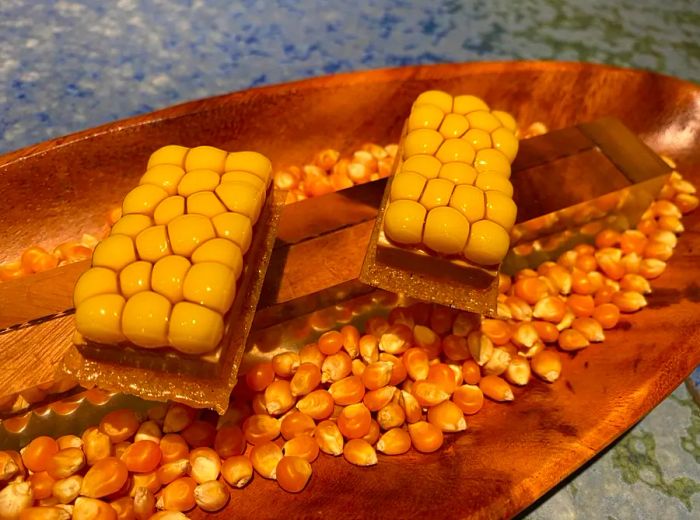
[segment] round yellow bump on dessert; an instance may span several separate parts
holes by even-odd
[[[469,223],[465,217],[457,210],[448,206],[433,208],[428,212],[423,233],[423,243],[429,248],[439,253],[449,255],[461,253],[465,247],[469,233]]]
[[[155,262],[167,255],[171,254],[166,227],[165,225],[156,225],[143,230],[136,238],[135,243],[139,258],[151,262]]]
[[[122,313],[122,330],[127,339],[136,345],[147,348],[163,347],[168,345],[168,322],[172,304],[163,296],[151,291],[144,291],[136,294],[127,300]]]
[[[451,113],[446,115],[439,129],[440,133],[446,138],[457,138],[462,136],[469,128],[469,123],[465,116],[459,114]]]
[[[197,355],[209,353],[217,347],[223,336],[224,327],[222,315],[200,305],[188,302],[180,302],[174,305],[171,313],[168,337],[170,345],[177,350],[186,354]]]
[[[117,272],[136,260],[136,254],[133,241],[129,236],[123,235],[115,234],[107,237],[98,243],[94,250],[92,258],[92,267],[105,267],[113,270]]]
[[[261,178],[254,174],[246,171],[238,170],[233,170],[225,173],[221,178],[221,183],[235,181],[248,183],[264,192],[266,188],[266,183]]]
[[[168,223],[167,227],[170,244],[172,252],[178,255],[189,257],[198,246],[215,236],[214,228],[210,219],[202,215],[189,215],[185,214],[177,217]]]
[[[209,169],[198,169],[196,170],[189,170],[183,177],[178,185],[177,190],[178,194],[186,197],[194,193],[201,191],[211,191],[219,185],[220,180],[220,176],[216,171]]]
[[[474,166],[479,173],[490,171],[503,175],[505,178],[509,179],[511,174],[511,164],[503,153],[493,148],[489,148],[487,149],[479,150],[476,154],[474,161]]]
[[[452,162],[463,162],[471,164],[475,156],[475,150],[468,142],[462,139],[454,138],[444,141],[435,155],[437,159],[443,163]]]
[[[428,211],[436,207],[448,205],[453,191],[455,187],[453,183],[446,179],[432,179],[428,181],[419,201]]]
[[[238,213],[228,212],[216,216],[212,219],[212,223],[215,229],[217,237],[230,240],[240,247],[242,254],[245,254],[249,249],[252,239],[252,224],[249,218]]]
[[[483,130],[490,133],[502,126],[500,121],[488,111],[481,110],[470,113],[466,116],[469,122],[471,128],[475,128]]]
[[[122,215],[135,214],[142,214],[152,216],[157,205],[163,200],[168,197],[168,193],[161,187],[150,184],[144,184],[136,187],[129,192],[125,197],[122,204]]]
[[[161,164],[149,168],[140,179],[139,184],[150,184],[158,186],[162,188],[170,195],[174,195],[177,191],[178,184],[185,173],[184,169],[179,166],[171,164]]]
[[[512,115],[504,111],[494,110],[490,113],[499,120],[503,126],[512,132],[515,132],[517,128],[517,124],[515,120]]]
[[[507,231],[494,222],[487,220],[481,220],[472,224],[469,238],[463,252],[465,257],[470,261],[482,265],[494,265],[500,263],[507,253],[510,245],[510,239]]]
[[[410,200],[417,201],[420,197],[426,184],[426,178],[416,172],[404,171],[394,175],[391,182],[390,200]]]
[[[102,294],[88,298],[76,307],[75,318],[77,331],[85,338],[100,343],[115,344],[125,340],[121,326],[121,319],[125,300],[123,296],[116,294]]]
[[[482,190],[486,191],[491,190],[499,191],[512,199],[513,193],[513,187],[510,181],[501,174],[494,172],[487,171],[485,172],[479,173],[474,184],[476,186]]]
[[[193,194],[187,197],[186,205],[188,214],[198,214],[206,216],[210,218],[227,211],[226,208],[214,193],[209,191],[201,191]]]
[[[92,267],[83,273],[78,279],[75,286],[73,294],[73,301],[74,307],[78,307],[83,301],[93,296],[103,294],[118,294],[117,274],[110,269],[103,267]]]
[[[222,238],[215,238],[206,242],[197,248],[192,254],[191,261],[195,264],[205,262],[219,262],[229,267],[234,273],[236,279],[240,278],[243,268],[243,258],[240,247],[232,241]]]
[[[222,183],[215,190],[217,195],[227,208],[230,211],[244,215],[250,218],[251,222],[255,223],[259,216],[264,198],[264,192],[248,183],[242,182],[235,181]]]
[[[518,140],[511,130],[502,127],[493,131],[491,138],[494,148],[502,152],[511,163],[512,163],[516,156],[519,146]]]
[[[442,165],[438,177],[452,182],[457,185],[466,184],[473,184],[477,176],[476,170],[470,165],[463,162],[450,162]]]
[[[491,190],[485,192],[486,204],[486,218],[498,224],[508,232],[514,224],[516,219],[517,209],[516,205],[512,199],[508,196],[499,191]]]
[[[420,203],[414,201],[404,200],[397,200],[388,204],[384,218],[384,230],[387,237],[393,241],[402,244],[417,244],[421,242],[426,210]]]
[[[488,105],[481,99],[472,95],[459,95],[454,98],[453,112],[460,114],[467,114],[476,111],[488,111],[489,109]]]
[[[475,186],[467,185],[460,185],[455,188],[448,205],[458,211],[465,216],[469,223],[473,223],[484,218],[485,212],[485,199],[483,191]]]
[[[183,295],[186,300],[199,304],[223,314],[228,311],[235,297],[236,289],[236,277],[234,271],[228,267],[218,262],[203,262],[192,265],[185,278],[183,289]]]
[[[150,290],[151,288],[151,274],[153,266],[149,261],[136,261],[125,267],[119,274],[119,284],[121,293],[125,298],[129,298],[140,292]]]
[[[413,105],[414,108],[424,105],[434,105],[447,114],[452,111],[453,99],[451,95],[443,91],[435,90],[430,90],[422,93],[417,97]]]
[[[189,152],[189,148],[177,145],[167,145],[160,148],[151,154],[147,164],[147,169],[150,169],[155,166],[164,164],[169,165],[175,165],[180,167],[184,166],[186,156]]]
[[[265,183],[265,187],[269,186],[272,178],[272,165],[269,159],[265,156],[257,152],[251,151],[230,152],[226,158],[224,170],[226,172],[237,170],[249,172],[259,177]]]
[[[419,129],[408,132],[404,140],[404,158],[409,158],[415,155],[420,155],[425,154],[430,155],[434,155],[442,143],[443,139],[441,134],[435,130],[427,129]]]
[[[466,134],[461,138],[463,139],[471,144],[476,151],[492,147],[491,135],[487,132],[485,130],[473,128],[466,132]]]
[[[190,150],[185,159],[184,167],[187,172],[204,169],[208,170],[212,170],[218,173],[223,173],[225,162],[228,154],[226,151],[210,146],[198,146]]]
[[[187,258],[177,255],[170,255],[159,260],[153,267],[151,278],[151,289],[164,297],[174,304],[183,299],[183,287],[185,278],[191,266],[190,262]]]
[[[414,172],[419,174],[428,179],[436,178],[442,165],[440,161],[432,155],[420,154],[409,157],[403,162],[401,168],[401,172]]]
[[[142,231],[153,224],[153,223],[150,217],[146,215],[136,214],[129,214],[123,216],[115,222],[111,229],[110,234],[120,234],[128,236],[133,239]]]
[[[185,198],[179,195],[174,195],[163,200],[155,209],[153,216],[154,222],[158,225],[166,225],[175,218],[185,214]]]
[[[408,130],[410,131],[423,128],[437,130],[445,116],[442,110],[436,106],[432,105],[422,105],[412,109],[408,119]]]

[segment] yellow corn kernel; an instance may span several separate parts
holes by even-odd
[[[204,169],[212,170],[218,173],[223,173],[225,162],[228,155],[226,151],[210,146],[199,146],[189,150],[184,162],[184,167],[187,172]]]
[[[168,235],[170,242],[171,248],[174,254],[189,257],[198,246],[210,239],[215,237],[214,227],[211,220],[202,215],[183,215],[174,219],[167,225]]]
[[[200,246],[193,252],[191,257],[192,263],[196,264],[204,262],[218,262],[230,268],[233,272],[237,280],[241,274],[243,269],[243,258],[240,247],[232,241],[221,238],[215,238],[206,242]]]
[[[74,306],[77,307],[84,301],[90,297],[102,294],[114,294],[118,293],[117,276],[115,272],[110,269],[103,267],[93,267],[84,272],[79,278],[75,287],[73,297]]]
[[[509,179],[511,174],[511,168],[510,163],[503,153],[493,148],[488,148],[477,151],[474,161],[474,166],[479,173],[489,171],[499,173]]]
[[[488,111],[489,109],[488,105],[481,99],[472,95],[459,95],[454,97],[453,107],[453,111],[458,114],[468,114],[468,113],[481,110]]]
[[[245,254],[249,249],[252,239],[252,227],[251,220],[247,217],[238,213],[228,212],[217,216],[212,219],[212,223],[216,232],[216,236],[230,240],[240,247],[242,254]]]
[[[436,178],[438,175],[442,165],[440,161],[432,155],[422,154],[418,154],[407,158],[403,163],[401,169],[402,172],[413,172],[421,174],[424,177],[428,179]]]
[[[220,184],[215,190],[217,195],[228,209],[230,211],[247,216],[253,223],[257,222],[262,206],[264,198],[264,192],[260,190],[248,183],[237,181],[231,181]]]
[[[485,191],[485,196],[486,218],[498,224],[507,231],[511,229],[516,219],[517,208],[512,198],[498,191],[490,191]]]
[[[490,135],[487,131],[477,128],[473,128],[466,132],[462,139],[469,143],[473,147],[475,151],[490,148],[492,147],[492,140]]]
[[[191,354],[204,354],[216,348],[223,336],[224,325],[222,315],[203,306],[188,302],[180,302],[174,305],[170,318],[169,342],[172,347],[184,353]]]
[[[125,303],[124,297],[118,294],[101,294],[85,299],[76,309],[75,317],[77,330],[87,339],[102,343],[114,344],[125,340],[121,326],[122,313]]]
[[[133,240],[125,235],[110,235],[101,241],[95,248],[92,259],[92,267],[105,267],[115,271],[119,271],[131,263],[137,260]]]
[[[167,298],[171,303],[175,304],[183,299],[183,286],[186,275],[190,268],[190,263],[185,257],[176,255],[171,255],[163,258],[156,262],[152,269],[151,284],[153,291]]]
[[[144,229],[136,238],[135,243],[139,258],[149,262],[155,262],[164,257],[171,254],[166,228],[164,225],[157,225]]]
[[[465,217],[457,210],[451,207],[436,207],[428,212],[423,233],[423,243],[431,249],[439,253],[446,254],[458,254],[464,249],[469,235],[469,223]]]
[[[136,294],[128,299],[124,307],[122,315],[122,332],[134,344],[148,348],[162,347],[168,344],[167,334],[168,330],[168,322],[172,304],[163,296],[151,291],[144,291]]]
[[[501,122],[487,110],[477,110],[470,113],[466,116],[469,122],[471,128],[480,129],[490,133],[501,127]]]
[[[441,109],[434,105],[421,105],[412,110],[408,120],[408,132],[421,128],[436,130],[439,128],[444,117],[444,113]]]
[[[422,93],[417,97],[413,105],[415,107],[419,107],[423,105],[433,105],[440,109],[443,112],[447,113],[452,111],[453,103],[453,99],[451,95],[445,92],[437,90],[430,90]]]
[[[469,122],[465,116],[453,113],[450,113],[446,115],[439,128],[440,133],[446,138],[458,138],[465,134],[465,133],[469,128]]]
[[[399,200],[390,203],[387,208],[384,219],[385,232],[390,240],[403,244],[416,244],[420,243],[422,237],[423,225],[426,214],[426,210],[420,203],[407,200]]]
[[[460,185],[455,188],[449,202],[449,206],[457,210],[466,217],[469,223],[473,223],[484,218],[485,212],[485,197],[483,191],[474,186],[464,185]]]
[[[417,201],[420,197],[425,187],[426,183],[426,178],[416,172],[403,171],[395,175],[391,182],[390,200],[408,200]]]
[[[142,214],[152,216],[157,205],[163,200],[168,197],[168,193],[161,187],[150,184],[143,184],[132,189],[125,197],[122,204],[122,211],[123,215],[132,214]]]
[[[483,265],[493,265],[497,264],[504,258],[508,251],[510,243],[510,238],[506,230],[494,222],[487,220],[481,220],[472,224],[471,231],[467,244],[464,250],[464,256],[469,260],[475,263]]]
[[[503,153],[510,162],[512,163],[516,156],[519,147],[519,143],[513,132],[505,128],[498,128],[492,132],[491,139],[493,143],[493,147]]]
[[[187,214],[199,214],[210,218],[226,212],[226,208],[214,193],[207,191],[200,191],[188,196],[186,202]]]
[[[150,169],[155,166],[163,164],[168,164],[183,167],[185,162],[185,158],[190,149],[186,147],[177,145],[166,145],[153,152],[149,158],[147,165],[147,169]]]
[[[122,294],[125,298],[129,298],[137,293],[151,289],[151,281],[152,263],[144,261],[136,261],[125,267],[119,274],[119,288]],[[120,291],[112,291],[116,293]]]
[[[239,152],[233,152],[229,153],[225,161],[224,170],[226,172],[237,170],[249,172],[259,177],[264,183],[266,189],[270,184],[272,177],[272,166],[270,160],[260,153],[252,151],[241,151]]]
[[[435,130],[425,129],[418,129],[410,132],[406,135],[404,142],[404,158],[408,159],[413,156],[426,154],[431,155],[435,155],[438,149],[443,142],[443,138],[441,134]]]
[[[211,191],[219,185],[220,177],[216,171],[205,169],[199,170],[190,170],[183,176],[178,185],[177,192],[181,196],[186,197],[200,191]]]
[[[154,222],[159,225],[167,225],[169,222],[178,217],[185,214],[185,198],[179,195],[175,195],[167,198],[160,202],[154,211],[153,216]]]
[[[432,179],[427,182],[424,190],[419,202],[428,211],[436,207],[445,206],[449,203],[455,185],[449,180],[437,178],[439,179]]]
[[[223,264],[216,262],[202,262],[192,265],[185,278],[183,286],[183,294],[185,299],[202,305],[223,314],[228,311],[235,297],[236,276],[233,270]]]
[[[475,157],[475,151],[473,146],[468,142],[462,139],[450,138],[452,139],[446,139],[440,146],[435,155],[437,159],[444,163],[456,161],[471,164]]]
[[[472,166],[463,162],[448,162],[450,163],[443,164],[438,175],[439,178],[448,180],[457,185],[473,185],[478,173]]]
[[[478,174],[474,183],[474,185],[484,191],[488,191],[491,190],[500,192],[512,198],[513,194],[513,187],[509,180],[500,174],[493,172],[483,172]]]
[[[182,167],[172,164],[160,164],[149,168],[140,179],[139,184],[151,184],[162,188],[170,195],[176,194],[178,184],[185,173]]]
[[[110,234],[116,235],[119,234],[128,236],[133,239],[143,230],[152,225],[152,222],[150,217],[146,215],[136,214],[129,214],[121,217],[111,228]]]
[[[226,173],[221,178],[221,182],[240,182],[247,183],[256,188],[264,192],[266,189],[266,183],[259,177],[252,173],[244,171],[238,171],[234,170]]]

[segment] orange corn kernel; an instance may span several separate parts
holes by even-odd
[[[658,218],[658,228],[662,230],[666,230],[671,231],[675,233],[681,233],[684,231],[684,227],[680,219],[676,217],[672,216],[663,216]]]
[[[24,251],[21,256],[21,263],[22,267],[31,272],[39,272],[54,268],[58,264],[58,259],[39,246],[31,246]]]
[[[334,400],[332,395],[326,390],[314,390],[299,400],[296,404],[297,409],[315,420],[324,420],[332,415],[334,407]]]
[[[100,431],[98,428],[92,427],[94,428],[89,428],[82,434],[83,449],[88,465],[93,465],[98,461],[110,456],[112,452],[112,444],[109,436]]]
[[[71,514],[60,507],[46,506],[36,506],[32,507],[29,507],[21,511],[19,515],[19,520],[68,520],[71,518]]]
[[[53,438],[46,436],[41,436],[34,439],[24,448],[21,451],[22,462],[26,468],[34,472],[41,472],[46,470],[52,457],[59,451],[58,444]]]
[[[561,349],[567,351],[572,351],[586,348],[590,343],[582,333],[577,330],[572,329],[568,329],[561,332],[558,340],[558,344]]]
[[[283,446],[283,452],[285,456],[294,456],[303,458],[311,463],[318,457],[320,449],[318,444],[311,434],[302,434],[286,441]]]
[[[634,252],[641,255],[643,252],[648,240],[646,236],[641,232],[637,230],[627,230],[622,233],[620,240],[620,248],[624,254],[626,254]]]
[[[162,432],[158,423],[152,420],[149,420],[144,422],[140,425],[138,430],[134,437],[134,441],[137,442],[143,440],[149,440],[159,444],[162,437]]]
[[[685,215],[693,211],[697,208],[700,203],[700,199],[696,195],[685,193],[679,193],[674,197],[674,201],[679,210]]]
[[[559,331],[556,326],[552,323],[545,321],[533,321],[532,325],[536,331],[539,338],[544,342],[548,343],[552,343],[557,341],[559,335]]]
[[[300,358],[298,353],[289,351],[290,352],[283,352],[274,356],[271,361],[273,369],[276,375],[283,378],[287,378],[291,377],[300,365]]]
[[[58,499],[61,504],[68,504],[74,501],[79,496],[82,483],[83,477],[79,475],[73,475],[69,477],[55,481],[53,485],[51,494]]]
[[[542,299],[548,295],[547,285],[543,281],[536,277],[527,277],[517,280],[513,286],[513,293],[516,297],[520,298],[530,305],[534,305],[538,301]]]
[[[504,303],[510,312],[512,318],[518,321],[526,321],[532,319],[532,307],[524,300],[516,296],[510,296],[505,299]]]
[[[574,250],[577,254],[577,258],[581,255],[593,254],[595,250],[595,249],[591,244],[583,243],[581,244],[575,245]]]
[[[413,447],[420,452],[427,453],[432,453],[442,446],[444,439],[443,432],[437,426],[425,421],[419,421],[408,426],[408,432],[410,436]]]
[[[323,362],[321,370],[322,371],[321,382],[333,382],[341,380],[351,374],[352,368],[350,356],[344,351],[341,351],[327,356]]]
[[[464,382],[471,385],[477,385],[481,377],[481,370],[479,366],[473,359],[469,359],[462,364],[462,371]]]
[[[590,342],[602,342],[605,338],[602,326],[598,321],[591,317],[585,318],[577,318],[573,323],[571,327],[579,332]]]
[[[439,335],[443,335],[451,331],[454,319],[455,319],[455,311],[448,307],[434,304],[430,314],[429,325],[432,330]]]
[[[378,441],[375,448],[380,452],[387,455],[400,455],[406,453],[411,447],[411,439],[409,433],[405,430],[401,428],[393,428],[384,433]]]
[[[402,324],[412,329],[415,325],[414,319],[411,310],[407,307],[403,307],[399,306],[392,309],[389,314],[388,321],[390,325],[398,324]]]
[[[397,391],[396,387],[392,386],[384,386],[384,387],[374,390],[366,392],[363,399],[363,403],[370,411],[374,412],[378,411],[392,401]]]
[[[655,218],[642,218],[637,224],[635,228],[646,235],[648,235],[658,229],[658,224]]]
[[[597,262],[595,257],[592,253],[588,253],[584,254],[579,253],[573,265],[578,269],[587,273],[593,271],[597,268]]]
[[[436,333],[426,326],[420,325],[416,325],[413,330],[414,346],[424,349],[428,354],[431,359],[436,358],[440,355],[441,349],[441,339]]]
[[[376,465],[378,461],[375,449],[367,442],[361,439],[352,439],[346,443],[343,449],[343,457],[350,463],[359,466],[369,466]]]
[[[394,355],[403,353],[412,346],[413,340],[413,333],[409,327],[403,324],[397,323],[390,326],[385,332],[380,335],[379,342],[379,350]]]
[[[280,429],[281,425],[279,420],[273,417],[266,415],[257,414],[249,417],[244,421],[242,429],[245,437],[248,443],[255,445],[274,440],[280,435]]]
[[[91,248],[76,242],[67,242],[59,245],[54,249],[53,253],[60,261],[70,263],[76,262],[90,258],[92,252]]]
[[[125,451],[120,458],[124,463],[129,471],[139,473],[147,473],[155,470],[160,463],[162,455],[161,450],[158,444],[149,440],[143,440],[131,444]]]
[[[508,292],[512,285],[512,280],[510,276],[499,272],[499,282],[498,284],[499,288],[499,292],[504,294]]]
[[[552,383],[558,379],[562,370],[562,363],[560,354],[555,349],[546,349],[531,358],[531,367],[533,372],[542,379],[547,382]]]
[[[276,479],[276,469],[277,465],[283,456],[282,449],[276,444],[272,442],[266,442],[253,447],[250,453],[250,459],[254,469],[259,474],[264,478],[271,479]]]
[[[159,509],[182,512],[187,511],[195,507],[196,503],[194,496],[194,491],[197,484],[191,477],[181,477],[168,484],[162,491],[155,506]]]
[[[128,441],[124,441],[114,445],[113,454],[115,457],[120,459],[123,454],[126,450],[132,443]]]
[[[161,460],[162,463],[167,463],[184,458],[188,458],[189,454],[189,448],[185,440],[178,434],[171,433],[163,436],[160,442],[160,447],[162,455]]]
[[[194,448],[213,445],[216,434],[216,429],[214,425],[206,421],[196,420],[179,434],[184,438],[191,448]]]
[[[644,294],[648,294],[651,293],[651,287],[648,280],[639,274],[629,273],[624,276],[620,282],[620,286],[621,290],[626,291],[633,291]]]
[[[8,481],[17,475],[23,476],[24,470],[20,471],[20,465],[16,462],[14,457],[7,451],[0,451],[0,482],[4,482]]]
[[[340,431],[346,438],[353,439],[361,438],[369,432],[371,419],[371,414],[368,408],[363,403],[356,403],[345,407],[341,412],[337,419],[337,424]]]
[[[60,450],[68,448],[82,448],[83,444],[81,438],[75,435],[66,435],[60,437],[56,439],[59,449]]]
[[[352,325],[345,325],[340,330],[340,332],[343,337],[343,349],[347,352],[351,359],[357,358],[359,354],[359,348],[360,334],[358,329]]]
[[[589,295],[595,293],[595,287],[587,273],[576,268],[572,272],[572,288],[574,295]]]
[[[595,240],[595,244],[597,248],[613,247],[617,246],[620,242],[621,234],[615,230],[609,229],[604,229],[597,234]]]
[[[645,258],[651,258],[666,261],[671,258],[673,252],[673,248],[669,245],[661,242],[651,241],[645,246],[642,256]]]
[[[328,420],[324,420],[318,424],[314,432],[314,437],[319,446],[320,450],[330,455],[337,456],[343,453],[343,446],[344,442],[343,435],[335,422]]]
[[[567,309],[566,304],[559,296],[548,296],[537,302],[533,309],[532,316],[553,323],[558,323],[563,317]]]
[[[47,473],[54,479],[61,479],[66,478],[78,472],[85,464],[85,456],[81,448],[66,448],[53,455],[46,466]]]
[[[605,303],[600,305],[599,305],[594,309],[593,318],[600,323],[604,330],[613,329],[619,321],[620,315],[620,311],[618,307],[611,303]]]
[[[353,375],[361,377],[365,371],[366,367],[365,363],[359,358],[357,358],[352,360],[351,368],[352,374]]]
[[[397,357],[391,354],[385,352],[381,352],[379,356],[379,361],[387,362],[391,362],[393,366],[392,367],[391,377],[388,384],[394,386],[396,386],[403,382],[408,376],[407,371],[402,361]]]
[[[656,259],[651,258],[647,258],[640,262],[639,271],[638,271],[640,275],[647,279],[652,279],[656,278],[661,275],[664,271],[666,267],[666,262]]]
[[[287,440],[303,434],[312,434],[316,426],[313,418],[299,411],[291,411],[282,418],[281,423],[281,435]]]
[[[106,502],[92,498],[84,497],[78,497],[73,508],[72,516],[73,520],[117,520],[117,512]]]
[[[377,416],[377,422],[381,428],[381,429],[386,430],[402,426],[406,419],[406,415],[402,406],[397,402],[391,402],[378,411]]]
[[[571,292],[572,286],[572,276],[570,271],[566,268],[558,264],[554,264],[542,274],[556,287],[558,293],[565,295],[567,295]]]
[[[337,331],[327,331],[321,335],[318,341],[318,347],[321,353],[328,355],[335,354],[341,350],[343,342],[343,337],[341,333]]]
[[[97,462],[92,466],[84,476],[81,488],[81,495],[93,498],[99,498],[107,496],[117,492],[124,486],[127,481],[128,475],[128,470],[125,464],[115,457],[108,457]]]
[[[31,274],[31,270],[22,266],[21,262],[13,262],[6,264],[0,264],[0,281],[7,281],[20,278],[27,276]]]
[[[490,339],[484,334],[479,331],[473,331],[467,338],[469,348],[472,358],[478,365],[482,366],[486,364],[493,354],[494,346]]]
[[[221,458],[227,458],[233,456],[240,455],[244,453],[246,446],[246,441],[241,428],[236,425],[224,425],[217,431],[214,442],[214,448]]]
[[[531,371],[530,363],[527,358],[520,356],[514,356],[511,360],[505,372],[505,377],[508,382],[520,386],[524,386],[530,381]]]
[[[311,392],[321,383],[322,376],[318,366],[313,363],[303,362],[297,369],[290,382],[290,388],[292,395],[296,397],[309,394]]]
[[[182,512],[170,511],[159,511],[149,518],[149,520],[187,520],[189,517]]]
[[[360,402],[364,396],[365,391],[365,387],[361,377],[352,375],[331,384],[328,391],[333,398],[335,403],[339,405],[348,405]]]
[[[221,459],[217,452],[211,448],[205,447],[200,447],[191,451],[189,460],[190,466],[189,474],[198,484],[217,479],[220,473],[221,467]]]
[[[135,520],[134,503],[132,497],[122,497],[118,499],[110,502],[110,506],[114,509],[117,515],[117,520]]]
[[[512,336],[512,340],[515,345],[521,348],[531,348],[539,339],[537,329],[529,322],[523,322],[516,326]]]
[[[267,412],[272,415],[281,415],[289,410],[294,406],[296,399],[291,392],[290,382],[286,380],[276,380],[265,388],[265,404]]]
[[[371,445],[374,446],[379,439],[381,434],[381,428],[378,422],[373,419],[370,422],[370,427],[368,433],[361,438],[367,442]]]
[[[159,479],[157,471],[150,471],[152,472],[145,473],[133,474],[131,478],[131,484],[129,492],[130,496],[134,497],[138,488],[145,488],[154,494],[159,491],[162,486],[161,482]]]
[[[253,467],[249,457],[242,455],[238,455],[225,459],[222,465],[221,473],[226,482],[230,485],[237,488],[242,488],[249,483],[253,476]]]
[[[259,392],[254,395],[251,403],[253,414],[259,414],[268,415],[268,413],[265,404],[265,397],[264,392]]]
[[[414,383],[411,392],[421,406],[426,407],[434,406],[450,398],[450,394],[447,392],[436,383],[425,380],[423,381],[418,381]]]
[[[194,491],[194,495],[196,503],[202,510],[209,512],[217,511],[223,508],[228,502],[230,498],[230,493],[225,484],[219,481],[212,481],[199,484]]]
[[[414,381],[427,379],[430,368],[428,354],[422,348],[414,347],[406,351],[402,357],[402,361],[408,374]],[[453,337],[463,340],[466,345],[466,339],[457,336]]]
[[[181,477],[186,476],[190,469],[189,458],[178,460],[161,465],[156,472],[159,481],[161,485],[166,485]]]
[[[595,292],[594,297],[594,303],[597,307],[602,304],[612,302],[612,296],[616,291],[611,287],[606,285],[601,288]]]
[[[104,416],[99,425],[100,431],[107,435],[110,439],[112,443],[118,443],[127,440],[137,432],[140,423],[134,411],[129,409],[119,409],[111,412]]]
[[[425,381],[433,383],[448,394],[451,394],[458,385],[453,371],[450,366],[444,363],[437,363],[430,366],[428,376]]]
[[[476,414],[483,407],[484,397],[482,390],[478,386],[470,384],[465,384],[456,389],[452,397],[454,404],[458,406],[463,413],[470,415]]]
[[[482,378],[479,383],[479,387],[485,396],[495,401],[510,401],[514,400],[514,395],[508,383],[501,377],[493,375],[487,375]]]
[[[454,319],[452,330],[452,334],[462,337],[467,337],[469,333],[478,328],[481,320],[480,315],[468,312],[459,312]]]
[[[595,305],[592,295],[571,294],[567,300],[567,304],[576,317],[586,317],[591,316],[595,307]]]
[[[276,473],[276,479],[281,488],[288,492],[293,493],[301,492],[306,486],[311,477],[312,471],[311,464],[304,458],[293,456],[283,456],[277,464]]]
[[[442,339],[442,350],[447,358],[452,361],[463,361],[471,357],[468,346],[467,337],[451,334]]]
[[[482,333],[488,337],[494,345],[503,345],[509,342],[513,332],[510,325],[506,322],[502,320],[492,319],[486,319],[482,321],[481,328]],[[468,359],[468,356],[461,359],[461,360]],[[459,361],[459,358],[454,360]]]
[[[456,432],[466,430],[467,426],[463,411],[458,405],[451,401],[445,401],[437,405],[428,409],[427,416],[428,422],[437,427],[444,432]]]
[[[362,359],[365,363],[370,363],[378,361],[379,357],[378,339],[372,335],[368,334],[361,337],[359,341],[359,352]]]
[[[384,317],[378,316],[373,316],[368,319],[365,324],[365,333],[370,334],[378,338],[385,332],[389,329],[390,326],[388,321]]]
[[[634,291],[623,291],[614,293],[612,303],[618,307],[621,312],[630,313],[636,312],[647,305],[647,301],[643,295]]]
[[[368,390],[377,390],[387,385],[391,379],[393,368],[393,363],[386,361],[376,361],[368,364],[365,369],[362,375],[362,379],[363,383]]]
[[[246,383],[249,388],[255,391],[260,392],[264,391],[266,387],[274,381],[275,373],[271,362],[259,362],[249,369],[246,375]]]
[[[52,495],[52,489],[55,482],[55,479],[50,476],[45,470],[40,472],[36,472],[29,476],[28,480],[31,484],[35,501],[47,498]]]

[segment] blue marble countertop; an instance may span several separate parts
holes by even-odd
[[[700,82],[700,1],[696,0],[345,0],[238,0],[0,0],[0,153],[89,127],[184,101],[254,86],[343,71],[437,62],[506,59],[549,59],[591,61],[648,69]],[[698,518],[700,507],[700,410],[684,385],[604,454],[525,514],[532,519],[596,518]]]

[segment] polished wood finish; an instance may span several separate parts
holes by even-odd
[[[610,114],[619,118],[657,152],[671,155],[688,178],[700,184],[700,88],[690,83],[649,73],[582,64],[523,62],[429,66],[343,75],[271,87],[194,102],[38,145],[0,157],[0,186],[3,197],[0,219],[0,261],[13,259],[31,242],[50,246],[82,232],[97,233],[108,209],[117,204],[137,179],[151,149],[174,141],[185,145],[212,144],[230,149],[254,148],[269,155],[277,166],[302,163],[318,150],[331,146],[348,153],[365,141],[395,142],[412,99],[422,90],[435,88],[481,95],[493,106],[513,112],[523,125],[539,120],[556,129]],[[700,214],[684,219],[686,230],[664,276],[654,282],[648,310],[625,318],[602,346],[594,346],[566,360],[563,379],[552,385],[537,382],[516,391],[516,401],[508,405],[490,403],[470,421],[467,433],[449,437],[446,447],[436,454],[381,457],[379,466],[363,470],[324,455],[314,465],[314,475],[307,489],[297,496],[284,493],[276,484],[258,477],[243,491],[234,490],[230,507],[212,518],[250,517],[265,518],[455,517],[502,518],[517,513],[601,450],[663,400],[700,361],[700,289],[696,283],[700,276]],[[56,353],[53,346],[27,360],[19,351],[4,359],[2,372],[15,370],[20,362],[27,373],[47,364]]]

